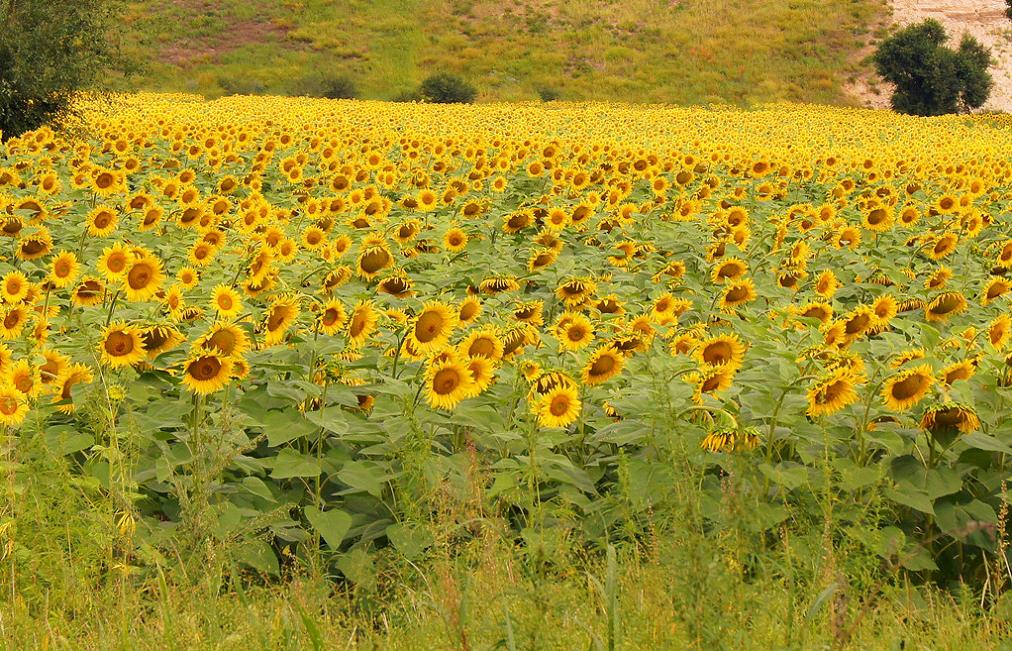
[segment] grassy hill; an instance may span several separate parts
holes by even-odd
[[[859,51],[871,38],[870,30],[885,10],[881,0],[612,0],[525,0],[507,3],[487,0],[134,0],[126,17],[126,42],[144,68],[139,76],[123,83],[130,89],[194,91],[210,96],[232,93],[302,93],[321,75],[350,76],[364,97],[387,99],[411,89],[430,72],[447,70],[468,76],[480,89],[482,100],[519,100],[536,98],[540,89],[553,89],[566,99],[586,99],[689,103],[716,101],[740,102],[784,99],[797,101],[846,102],[841,85],[861,70]]]

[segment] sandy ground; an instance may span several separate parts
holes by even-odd
[[[901,26],[932,18],[942,23],[950,37],[950,46],[956,46],[964,34],[970,34],[990,49],[995,62],[990,71],[995,83],[989,100],[982,109],[1012,112],[1012,22],[1003,14],[1006,7],[1004,0],[891,0],[894,22]],[[866,106],[888,107],[889,90],[879,81],[879,93],[875,93],[866,80],[860,80],[849,88]]]

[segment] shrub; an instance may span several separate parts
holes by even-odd
[[[343,75],[332,75],[324,73],[309,76],[305,78],[297,85],[296,94],[312,97],[318,97],[330,99],[353,99],[359,96],[357,86],[351,78]]]
[[[3,23],[0,33],[0,125],[5,139],[36,128],[48,122],[58,126],[66,123],[74,114],[74,101],[82,92],[100,84],[100,74],[118,65],[116,43],[110,40],[108,29],[120,7],[119,0],[76,0],[67,3],[48,0],[0,0],[0,19]]]
[[[476,89],[464,79],[458,76],[446,73],[440,73],[428,77],[422,83],[419,89],[420,96],[431,103],[470,103],[474,101],[477,93]]]
[[[544,87],[537,90],[540,99],[544,102],[558,101],[561,97],[561,92],[557,89],[549,87]]]
[[[897,112],[926,116],[960,112],[980,107],[986,102],[993,84],[988,68],[991,61],[988,50],[970,36],[965,36],[957,51],[944,46],[948,36],[941,24],[933,19],[904,28],[881,43],[873,59],[878,73],[896,86],[891,102]]]
[[[1005,15],[1011,20],[1012,20],[1012,0],[1006,0],[1007,7],[1005,11]]]

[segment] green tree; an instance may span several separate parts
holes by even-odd
[[[477,95],[475,88],[463,78],[447,73],[438,73],[430,76],[423,81],[419,89],[419,93],[425,100],[435,103],[472,103]]]
[[[978,108],[986,102],[994,83],[987,69],[991,63],[989,51],[971,36],[965,36],[957,50],[946,47],[947,34],[941,24],[935,20],[928,20],[906,27],[881,43],[874,57],[877,72],[896,87],[890,103],[897,112],[927,116],[954,113]]]
[[[62,125],[75,114],[74,102],[82,92],[102,86],[102,74],[119,64],[113,30],[109,29],[121,9],[120,0],[0,0],[0,125],[5,139],[49,123]]]

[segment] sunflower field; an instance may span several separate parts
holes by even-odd
[[[138,95],[88,109],[86,131],[64,135],[44,129],[8,140],[0,149],[0,425],[4,433],[2,555],[30,567],[32,554],[19,543],[22,465],[43,446],[74,468],[73,489],[105,496],[116,528],[109,566],[144,573],[186,532],[234,542],[235,562],[262,576],[279,575],[309,549],[320,550],[352,582],[367,581],[374,551],[387,548],[413,561],[435,545],[469,539],[488,521],[548,556],[563,540],[593,548],[642,537],[674,500],[673,478],[688,473],[696,478],[710,535],[741,524],[770,544],[792,531],[810,530],[834,504],[837,543],[868,549],[887,568],[925,579],[955,578],[992,589],[1004,562],[1012,420],[1012,120],[1005,116],[916,119],[884,112],[788,105],[743,110],[590,104],[438,106],[290,99]],[[721,508],[731,492],[749,506],[744,512]]]

